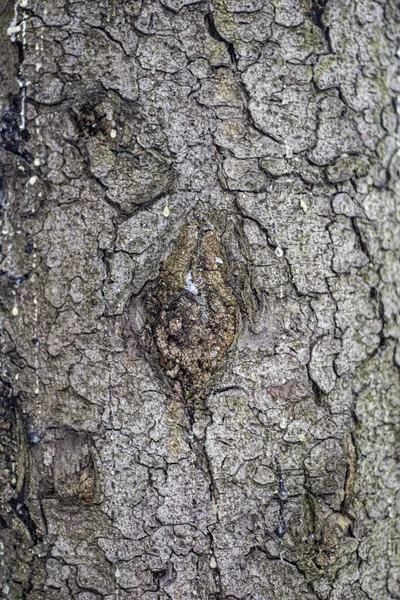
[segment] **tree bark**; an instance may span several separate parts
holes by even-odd
[[[399,515],[400,359],[398,91],[400,9],[396,0],[140,0],[136,1],[4,0],[1,5],[1,190],[2,196],[1,331],[2,353],[0,561],[1,596],[10,599],[83,600],[239,600],[382,600],[400,598]]]

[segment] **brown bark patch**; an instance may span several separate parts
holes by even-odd
[[[91,439],[88,434],[71,430],[54,430],[52,435],[56,438],[43,443],[37,450],[35,458],[36,467],[41,471],[41,490],[43,497],[57,497],[65,501],[72,501],[81,500],[89,504],[94,504],[101,501],[100,480],[94,447]]]
[[[180,382],[183,398],[188,399],[201,396],[205,391],[222,358],[233,343],[238,325],[238,310],[236,301],[228,282],[228,268],[220,245],[214,232],[209,228],[203,227],[195,221],[191,221],[185,226],[180,235],[176,247],[164,264],[154,290],[149,300],[149,308],[159,361],[169,378]]]

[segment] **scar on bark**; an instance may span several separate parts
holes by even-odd
[[[148,300],[151,327],[159,362],[169,378],[174,382],[174,387],[186,401],[192,404],[197,400],[202,400],[222,359],[234,342],[238,326],[238,307],[228,280],[229,271],[222,249],[215,234],[210,227],[204,227],[193,219],[181,231],[175,248],[164,263],[155,286]]]
[[[72,502],[81,501],[89,505],[98,504],[102,501],[101,478],[96,458],[97,454],[92,440],[89,434],[73,430],[61,430],[52,430],[52,439],[45,441],[33,450],[34,462],[41,469],[37,477],[40,482],[40,489],[42,497],[47,498],[57,497],[62,501]],[[43,454],[54,457],[51,464],[47,466]]]

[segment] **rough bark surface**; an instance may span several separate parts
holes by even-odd
[[[398,121],[399,7],[397,0],[140,0],[134,1],[2,0],[0,14],[2,259],[1,285],[3,376],[0,418],[0,574],[1,598],[37,600],[212,600],[382,600],[400,598],[400,380],[400,242]]]

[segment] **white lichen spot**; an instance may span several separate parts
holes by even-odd
[[[28,5],[28,0],[17,0],[14,5],[14,17],[10,25],[7,30],[7,34],[10,38],[12,42],[16,42],[16,34],[21,31],[21,26],[18,22],[19,14],[18,16],[19,8],[26,8]]]
[[[43,458],[43,462],[45,466],[49,467],[52,465],[53,461],[53,454],[52,454],[50,449],[49,448],[45,448],[47,449],[44,449]]]
[[[7,33],[9,37],[10,37],[12,41],[15,41],[15,34],[20,32],[21,31],[21,27],[18,25],[12,25],[8,28]]]
[[[300,206],[305,214],[308,210],[308,206],[304,200],[305,199],[301,199],[300,202]]]
[[[223,264],[223,261],[220,257],[216,257],[215,260],[216,263],[219,264]]]
[[[211,505],[211,510],[213,515],[216,516],[218,515],[219,511],[218,512],[218,507],[215,502],[212,502]]]
[[[33,175],[35,176],[30,177],[29,182],[28,180],[29,185],[34,186],[37,181],[37,176]]]
[[[26,20],[27,16],[25,14],[21,25],[22,33],[22,44],[24,48],[26,45]]]
[[[185,282],[185,289],[189,291],[191,293],[195,295],[199,295],[199,291],[198,287],[193,279],[191,270],[187,274]]]
[[[40,391],[38,387],[36,387],[34,391],[35,395],[38,395]]]
[[[117,133],[116,129],[112,128],[114,129],[111,129],[110,133],[110,137],[113,139],[115,139],[117,135]]]
[[[277,246],[275,250],[275,253],[278,258],[281,258],[283,255],[283,251],[281,247]]]
[[[26,92],[28,84],[28,83],[24,81],[23,77],[19,76],[17,76],[17,81],[19,86],[21,90],[21,96],[20,119],[20,129],[23,130],[25,129],[25,119],[26,97]]]
[[[41,67],[42,69],[42,63],[38,62],[39,63],[36,63],[35,67],[37,72],[40,71]]]
[[[305,442],[306,438],[304,434],[300,434],[298,437],[298,440],[301,442]]]
[[[36,157],[34,160],[34,166],[38,167],[38,165],[39,167],[41,163],[40,158]]]
[[[18,316],[19,312],[18,308],[15,304],[12,308],[11,313],[11,315],[15,317]]]
[[[217,565],[216,560],[214,555],[212,555],[210,559],[210,568],[215,569],[217,568]]]
[[[163,213],[164,217],[168,218],[170,214],[170,210],[169,207],[168,202],[167,202],[163,209]]]
[[[116,579],[119,579],[121,577],[121,573],[118,567],[117,567],[114,574]]]
[[[286,158],[292,158],[293,156],[293,151],[291,147],[287,144],[285,144],[285,148]]]

